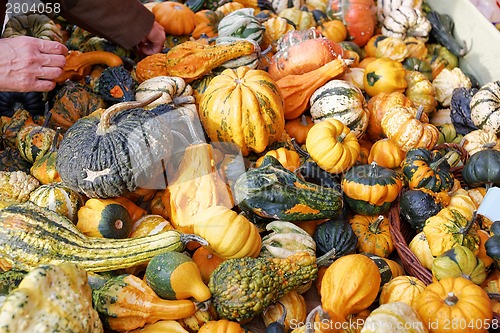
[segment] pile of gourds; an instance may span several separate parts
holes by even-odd
[[[467,49],[452,36],[453,23],[419,0],[293,0],[245,0],[215,2],[192,0],[182,2],[158,1],[145,3],[168,34],[164,52],[145,57],[120,48],[62,20],[39,17],[28,22],[43,24],[35,37],[59,40],[72,49],[57,87],[50,93],[0,93],[0,292],[0,332],[21,332],[45,325],[43,332],[244,332],[245,328],[266,327],[268,332],[388,332],[398,326],[413,332],[484,332],[498,328],[496,313],[500,313],[500,224],[475,213],[489,188],[500,184],[500,81],[479,84],[457,66]],[[433,277],[429,282],[407,274],[396,253],[391,220],[394,210],[413,235],[408,247]],[[319,298],[315,308],[306,303],[311,292]],[[13,21],[4,38],[17,35]]]

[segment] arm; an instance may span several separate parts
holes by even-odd
[[[157,24],[155,24],[154,15],[137,0],[42,0],[42,2],[57,2],[61,4],[61,15],[70,22],[90,32],[128,49],[138,45],[151,44],[160,45],[160,38],[162,44],[165,38],[165,32],[161,33]]]

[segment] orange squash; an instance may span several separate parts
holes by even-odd
[[[208,285],[211,273],[217,268],[219,264],[223,262],[225,259],[215,254],[211,251],[204,247],[200,246],[194,252],[192,256],[192,260],[198,265],[200,271],[201,277],[203,282]]]
[[[335,59],[318,68],[302,74],[291,74],[283,77],[276,81],[276,83],[280,90],[283,96],[285,107],[285,119],[293,119],[302,115],[309,106],[309,100],[315,91],[327,82],[344,74],[347,69],[347,65],[345,61],[341,59]]]
[[[389,138],[385,138],[377,141],[372,145],[368,158],[368,163],[371,163],[375,161],[378,165],[388,168],[393,169],[399,167],[404,159],[406,154]]]
[[[287,170],[294,171],[300,166],[301,162],[300,157],[297,152],[282,147],[275,150],[271,150],[267,152],[256,161],[255,167],[259,167],[261,164],[265,156],[270,155],[276,158]]]
[[[389,228],[389,223],[387,218],[381,215],[379,216],[369,216],[356,214],[349,221],[349,222],[354,232],[358,238],[358,242],[357,247],[359,252],[371,253],[384,258],[390,256],[388,255],[394,251],[394,243]]]
[[[285,126],[285,131],[300,145],[305,144],[308,133],[310,129],[314,124],[310,116],[302,115],[300,117],[286,121]]]
[[[384,304],[391,302],[402,302],[406,303],[411,306],[415,303],[420,295],[426,287],[425,283],[415,277],[411,276],[400,276],[394,278],[387,283],[383,286],[380,294],[379,303]]]
[[[173,1],[165,1],[159,3],[152,8],[152,11],[155,16],[155,20],[164,28],[166,34],[177,35],[175,36],[191,34],[196,26],[196,17],[194,12],[187,6],[185,4]]]

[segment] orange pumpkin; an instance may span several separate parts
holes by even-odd
[[[285,131],[300,145],[305,144],[308,132],[314,124],[310,116],[303,115],[299,117],[291,120],[286,121],[285,126]]]
[[[333,41],[338,43],[344,41],[347,36],[347,28],[341,20],[332,20],[324,22],[319,26],[318,25],[318,30],[327,38]]]
[[[200,38],[203,33],[210,38],[217,36],[218,32],[218,24],[224,16],[220,11],[214,11],[207,9],[195,12],[195,17],[196,25],[192,33],[192,37],[196,39]]]
[[[415,303],[420,295],[426,287],[425,283],[416,277],[412,276],[399,276],[394,278],[388,282],[383,286],[380,294],[379,303],[384,304],[391,302],[402,302],[406,303],[411,306]]]
[[[225,259],[215,254],[204,247],[198,247],[192,255],[192,260],[197,264],[200,271],[201,277],[204,283],[208,284],[211,274]]]
[[[361,47],[364,46],[373,35],[375,31],[375,27],[377,22],[376,15],[376,7],[373,0],[353,0],[347,1],[335,0],[331,0],[329,10],[334,18],[342,19],[345,22],[349,38],[347,38]]]
[[[358,239],[357,248],[359,252],[371,253],[384,258],[388,257],[390,253],[394,250],[394,243],[389,228],[389,223],[387,218],[381,215],[379,216],[371,216],[356,214],[349,221],[352,228]]]
[[[372,145],[368,158],[368,163],[371,163],[375,161],[378,165],[388,168],[393,169],[399,167],[404,159],[406,154],[389,138],[385,138],[377,141]]]
[[[267,152],[256,161],[256,167],[260,166],[265,156],[270,155],[276,158],[287,170],[294,171],[300,166],[301,162],[300,157],[297,152],[282,147],[275,150],[271,150]]]
[[[169,34],[178,36],[191,34],[196,26],[196,17],[194,12],[188,7],[182,3],[171,1],[157,3],[152,9],[152,11],[155,16],[155,20],[164,28],[166,34]]]

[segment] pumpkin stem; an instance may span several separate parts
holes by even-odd
[[[453,292],[449,292],[444,300],[444,303],[449,306],[453,306],[458,302],[458,298]]]
[[[202,245],[203,246],[208,246],[208,242],[203,238],[197,235],[193,234],[181,234],[180,236],[180,240],[183,244],[187,244],[189,242],[193,241],[198,243]]]
[[[175,107],[178,107],[184,104],[191,104],[195,103],[195,98],[192,96],[177,96],[173,98],[172,101]]]
[[[384,217],[383,215],[379,215],[377,219],[372,223],[370,225],[368,229],[372,234],[376,234],[379,233],[379,229],[380,223],[384,221]]]
[[[474,210],[473,215],[471,220],[467,222],[467,225],[463,228],[460,229],[460,234],[467,235],[470,230],[472,226],[476,221],[477,215],[477,210]]]
[[[337,252],[336,248],[332,248],[332,249],[316,259],[316,263],[318,267],[323,266],[328,266],[335,261],[336,258],[337,260],[336,252]]]
[[[368,171],[368,177],[375,178],[379,176],[379,168],[377,168],[378,163],[377,165],[376,161],[373,161],[371,164],[371,166]]]
[[[125,102],[117,103],[106,109],[101,116],[99,124],[98,123],[96,134],[98,135],[102,135],[106,134],[111,126],[111,118],[116,114],[122,111],[131,109],[136,108],[140,108],[145,106],[156,100],[162,96],[163,92],[159,92],[154,94],[147,98],[141,101],[129,101]]]
[[[417,110],[417,112],[415,118],[420,121],[420,120],[422,116],[424,111],[424,107],[421,105],[420,105]]]
[[[337,141],[340,143],[342,143],[346,137],[348,135],[344,132],[343,132],[337,137]]]
[[[307,159],[310,157],[310,154],[305,150],[296,142],[295,138],[291,138],[291,141],[294,148],[297,152],[298,153]]]
[[[53,139],[50,149],[50,152],[56,152],[57,150],[57,145],[59,141],[59,136],[61,131],[61,127],[58,126],[56,129],[54,138]]]

